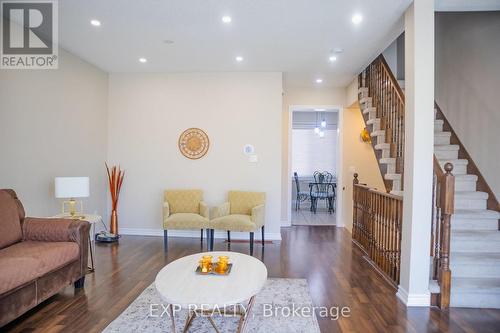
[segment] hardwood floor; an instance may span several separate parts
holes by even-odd
[[[322,332],[500,332],[500,310],[476,309],[452,309],[444,313],[436,308],[406,308],[395,298],[395,290],[380,277],[364,259],[360,250],[352,245],[349,233],[341,228],[321,226],[297,226],[282,229],[282,243],[266,244],[262,253],[260,244],[256,244],[254,255],[266,263],[270,277],[307,278],[314,306],[350,306],[351,316],[336,321],[326,318],[318,318]],[[199,252],[201,248],[199,239],[171,238],[168,255],[163,253],[163,241],[161,237],[124,236],[118,245],[97,244],[96,272],[86,276],[85,289],[75,293],[71,286],[12,323],[0,330],[11,332],[99,332],[125,309],[154,279],[156,274],[165,264],[182,256]],[[248,253],[248,243],[233,243],[230,250]],[[215,250],[226,250],[228,244],[216,239]]]

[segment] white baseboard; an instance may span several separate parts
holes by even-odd
[[[151,236],[163,236],[164,234],[163,229],[137,228],[120,228],[118,232],[122,235],[128,235]],[[196,238],[200,237],[200,230],[169,230],[167,235],[174,237]],[[238,240],[249,240],[249,232],[231,232],[231,239]],[[281,241],[281,233],[275,233],[265,232],[265,240],[276,241]],[[217,229],[214,233],[214,239],[226,239],[227,235],[226,231],[217,231]],[[260,231],[255,233],[255,240],[261,240],[261,235]]]
[[[408,292],[400,286],[399,285],[396,295],[400,301],[408,307],[429,307],[430,305],[430,292],[423,294],[408,294]]]

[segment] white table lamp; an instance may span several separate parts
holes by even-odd
[[[77,217],[76,204],[75,198],[89,197],[89,177],[55,177],[55,198],[71,199],[68,201],[63,201],[63,213],[66,213],[65,209],[65,205],[69,203],[69,213],[71,217]],[[80,210],[78,213],[82,213],[83,209],[83,205],[80,200]]]

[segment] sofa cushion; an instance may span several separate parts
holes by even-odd
[[[251,221],[251,216],[247,215],[239,214],[231,214],[233,215],[228,215],[216,218],[211,220],[212,228],[220,230],[236,231],[245,232],[251,232],[256,230],[257,228],[256,224]]]
[[[175,213],[177,214],[172,214],[164,220],[164,229],[204,229],[209,227],[209,219],[202,216],[198,214],[190,213]]]
[[[57,269],[79,258],[79,248],[77,243],[73,242],[47,242],[25,241],[0,250],[0,270],[3,274],[0,274],[0,295],[17,287]]]
[[[200,203],[203,199],[203,190],[167,190],[164,194],[165,201],[169,203],[170,214],[181,213],[200,213]]]
[[[22,239],[22,234],[21,223],[19,214],[18,210],[18,206],[15,199],[7,191],[0,190],[0,249],[1,249],[18,242]]]
[[[251,211],[254,207],[265,203],[265,199],[266,195],[264,192],[255,192],[233,191],[228,192],[228,200],[230,203],[230,214],[238,214],[251,215]]]

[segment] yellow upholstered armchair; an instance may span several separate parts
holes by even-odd
[[[203,190],[166,190],[164,193],[163,216],[164,238],[164,243],[165,251],[167,251],[168,239],[168,230],[180,230],[201,229],[201,241],[203,241],[203,231],[205,228],[207,235],[207,244],[210,244],[209,213],[209,208],[203,201]]]
[[[262,233],[262,246],[264,246],[265,205],[265,200],[266,194],[263,192],[254,192],[230,191],[228,194],[228,202],[216,207],[213,212],[214,217],[211,221],[211,228],[219,230],[227,230],[227,241],[230,242],[230,231],[250,232],[250,254],[253,255],[254,232],[260,228]]]

